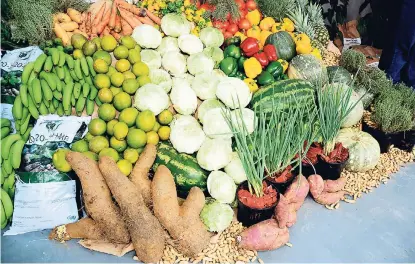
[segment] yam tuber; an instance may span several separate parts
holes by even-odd
[[[73,21],[71,22],[67,22],[58,24],[61,26],[62,30],[63,29],[68,32],[73,31],[79,27],[78,23],[77,23]]]
[[[308,179],[311,194],[316,202],[323,205],[330,205],[336,203],[342,199],[347,192],[341,190],[344,186],[346,182],[341,178],[335,181],[325,182],[320,175],[315,174],[309,176]]]
[[[72,21],[70,17],[71,16],[66,15],[68,14],[62,13],[59,13],[55,14],[56,19],[61,23],[65,23],[70,22]]]
[[[54,239],[60,241],[66,241],[72,239],[78,239],[76,238],[84,239],[84,238],[88,239],[105,241],[109,240],[105,236],[103,230],[99,228],[95,221],[92,219],[87,217],[80,220],[76,222],[56,227],[51,231],[49,235],[49,239]]]
[[[68,8],[67,11],[67,13],[72,20],[73,21],[74,21],[79,24],[80,23],[82,22],[82,14],[78,11],[72,8]]]
[[[71,41],[71,40],[67,33],[59,24],[60,23],[56,23],[55,25],[54,23],[54,29],[53,29],[56,36],[61,39],[64,46],[70,45]]]
[[[113,242],[122,243],[128,243],[130,239],[126,226],[121,216],[119,208],[113,203],[110,191],[99,169],[98,164],[81,153],[75,152],[70,152],[66,155],[66,159],[78,176],[81,182],[85,207],[88,214],[97,224],[99,228],[103,231],[106,237]]]
[[[167,167],[161,165],[156,170],[151,187],[152,187],[152,194],[154,214],[176,242],[177,249],[184,254],[189,257],[195,256],[208,246],[211,235],[200,219],[199,215],[205,204],[205,197],[203,192],[197,187],[193,187],[190,191],[186,199],[181,206],[179,206],[174,179],[170,171]]]
[[[289,240],[289,231],[286,227],[282,228],[279,228],[278,224],[274,219],[270,219],[258,223],[246,229],[237,237],[238,247],[249,250],[263,251],[267,251],[276,249],[286,244]]]
[[[127,253],[134,250],[134,248],[132,244],[131,243],[127,244],[117,244],[99,240],[83,239],[78,242],[79,244],[88,249],[91,250],[104,253],[109,254],[120,257],[124,256]]]
[[[136,187],[118,168],[116,163],[112,158],[103,156],[99,161],[99,167],[115,199],[119,205],[123,216],[125,220],[138,258],[145,263],[154,263],[159,261],[162,257],[165,244],[164,230],[157,219],[146,206],[141,194]]]

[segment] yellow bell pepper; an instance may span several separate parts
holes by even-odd
[[[253,27],[254,25],[257,26],[260,22],[261,18],[261,14],[258,9],[256,9],[247,13],[246,17]]]
[[[284,26],[286,31],[291,32],[293,32],[295,28],[294,25],[293,21],[292,21],[288,18],[284,18],[283,21]]]
[[[252,37],[258,40],[260,40],[260,35],[261,31],[259,27],[258,26],[254,26],[247,31],[247,35],[248,37]]]
[[[303,42],[297,42],[296,47],[296,52],[299,54],[309,54],[311,53],[313,49],[312,49],[311,45]]]
[[[272,27],[271,29],[272,33],[280,32],[281,31],[285,31],[284,25],[280,23],[275,23]]]
[[[280,62],[280,63],[283,67],[283,73],[285,73],[288,68],[289,65],[287,61],[282,59],[279,59],[276,61]]]
[[[269,35],[273,34],[272,33],[271,31],[263,30],[262,32],[261,30],[260,37],[260,45],[263,47],[265,44],[265,42]]]
[[[306,34],[302,33],[296,36],[295,42],[297,43],[301,43],[311,45],[311,41],[309,37]]]
[[[259,25],[261,29],[261,30],[270,31],[272,26],[272,25],[276,23],[275,20],[271,17],[267,17],[265,18],[261,21]]]
[[[250,78],[246,78],[245,80],[244,78],[244,81],[247,85],[252,93],[254,93],[259,90],[259,88],[255,80],[254,80]]]
[[[322,58],[320,50],[316,48],[314,48],[311,53],[311,54],[317,58],[317,59],[322,60]]]
[[[240,37],[241,41],[241,42],[245,40],[247,37],[248,36],[246,36],[242,33],[238,31],[238,32],[235,33],[234,36]]]
[[[245,73],[248,78],[255,79],[262,71],[262,67],[260,63],[255,57],[252,57],[248,59],[243,63]]]
[[[191,1],[189,0],[184,0],[184,6],[186,7],[191,5]]]

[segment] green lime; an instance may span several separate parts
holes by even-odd
[[[135,62],[137,63],[133,64],[132,71],[137,77],[142,76],[148,76],[149,74],[149,67],[143,62]]]
[[[94,136],[89,132],[88,131],[84,138],[86,141],[90,141]]]
[[[91,120],[88,126],[88,130],[91,135],[94,136],[98,136],[103,135],[106,131],[106,124],[102,119],[96,118]]]
[[[110,121],[107,124],[107,134],[113,136],[114,134],[114,127],[119,121],[116,119],[114,119]]]
[[[139,85],[136,79],[128,79],[124,81],[122,85],[123,91],[131,95],[135,94],[135,93],[139,87]]]
[[[72,170],[71,166],[70,165],[66,160],[66,154],[70,152],[70,150],[61,148],[54,152],[53,156],[52,157],[53,164],[56,169],[61,172],[68,172]]]
[[[132,164],[128,161],[124,159],[123,159],[119,161],[118,160],[117,165],[118,167],[123,174],[127,176],[131,173],[132,169]]]
[[[129,131],[127,124],[123,122],[118,122],[114,127],[114,137],[119,140],[124,140],[127,135]]]
[[[109,68],[108,64],[102,59],[96,59],[94,62],[93,67],[96,73],[107,73]]]
[[[146,133],[143,130],[134,128],[129,130],[127,137],[127,143],[131,148],[135,148],[136,149],[145,146],[147,141],[147,137]]]
[[[114,96],[115,96],[119,93],[122,92],[122,88],[114,87],[112,86],[110,89],[113,95]]]
[[[118,116],[119,120],[120,121],[125,123],[129,126],[127,127],[131,127],[135,125],[135,122],[138,114],[138,110],[136,108],[130,107],[128,108],[126,108],[120,112],[119,117]]]
[[[134,79],[137,77],[130,71],[125,71],[127,72],[123,72],[124,77],[125,81],[127,79]]]
[[[124,140],[118,140],[117,138],[113,137],[111,137],[110,140],[110,147],[114,149],[119,152],[123,152],[127,147],[127,142]]]
[[[123,36],[122,38],[121,36],[120,43],[129,49],[133,49],[136,45],[137,44],[135,40],[130,36]]]
[[[96,46],[95,42],[91,41],[87,41],[87,43],[86,41],[82,47],[83,54],[86,56],[91,56],[95,53],[97,49],[97,44]]]
[[[76,141],[76,142],[72,144],[71,149],[72,151],[79,152],[85,152],[89,150],[88,146],[88,142],[85,140],[80,140]]]
[[[108,71],[106,74],[109,78],[110,77],[115,73],[118,72],[113,66],[109,66]]]
[[[95,37],[95,38],[91,40],[96,44],[97,50],[101,50],[101,39],[99,37]]]
[[[130,95],[124,92],[121,92],[114,96],[113,103],[114,107],[119,111],[121,111],[126,108],[131,107],[132,103],[132,100]]]
[[[112,91],[108,88],[103,88],[99,90],[98,95],[99,100],[103,103],[111,103],[113,99],[113,95]]]
[[[116,162],[119,160],[119,155],[117,151],[115,149],[111,148],[103,148],[99,153],[99,158],[101,158],[105,156],[107,156],[111,158]]]
[[[166,126],[161,126],[159,130],[158,131],[159,138],[164,141],[169,139],[170,135],[170,131],[171,131],[170,127]]]
[[[121,45],[117,47],[116,47],[113,53],[115,58],[119,60],[120,59],[124,59],[128,58],[129,54],[129,52],[128,48],[122,45]]]
[[[158,116],[158,120],[162,125],[166,125],[170,124],[173,119],[173,114],[168,110],[163,110]]]
[[[123,74],[124,73],[116,72],[112,74],[110,78],[111,82],[113,86],[120,87],[120,86],[124,84],[123,83],[125,78]]]
[[[159,143],[159,137],[157,133],[158,132],[152,131],[146,133],[147,135],[147,144],[151,144],[156,145]]]
[[[138,160],[139,156],[139,154],[137,150],[132,148],[127,148],[123,153],[124,160],[125,159],[129,161],[129,162],[133,164]]]
[[[130,70],[131,65],[129,61],[125,59],[121,59],[116,62],[115,67],[119,72],[124,72]]]
[[[112,61],[111,55],[107,52],[103,50],[100,50],[96,51],[93,55],[93,57],[94,61],[98,59],[102,59],[108,64],[106,65],[111,65]]]
[[[141,58],[140,51],[134,49],[130,49],[128,53],[128,58],[129,62],[133,65],[136,63],[141,61]]]
[[[98,116],[103,120],[108,122],[109,121],[115,118],[116,114],[116,110],[113,105],[107,103],[103,103],[98,109]]]
[[[156,121],[154,126],[152,130],[153,131],[158,132],[159,128],[161,127],[160,123],[159,123]]]
[[[109,143],[107,138],[103,136],[97,136],[95,137],[89,141],[89,150],[95,153],[99,153],[102,149],[107,148],[109,147]]]
[[[156,121],[155,115],[150,110],[146,110],[138,114],[136,121],[136,127],[146,132],[148,132],[152,130],[155,125]]]
[[[140,75],[137,79],[138,82],[140,87],[144,86],[146,84],[151,83],[151,78],[150,80],[149,76],[145,75],[141,76]]]
[[[108,75],[104,74],[97,74],[94,78],[94,80],[95,86],[99,89],[105,88],[109,88],[111,84],[110,77]]]
[[[115,38],[111,35],[107,35],[103,37],[102,37],[101,41],[101,45],[102,49],[109,52],[113,51],[116,47],[118,43],[117,42]]]

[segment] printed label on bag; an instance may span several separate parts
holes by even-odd
[[[375,68],[378,68],[379,66],[379,62],[378,61],[376,62],[372,62],[374,63],[367,64],[367,66]]]
[[[15,128],[15,124],[14,119],[12,113],[12,109],[13,105],[9,104],[2,103],[0,106],[1,108],[1,117],[4,118],[9,119],[11,122],[11,126],[13,130],[10,132],[16,131]]]
[[[28,63],[34,61],[37,57],[43,53],[43,52],[39,47],[35,46],[31,46],[25,48],[8,51],[1,59],[1,69],[7,71],[7,72],[12,71],[23,71],[24,66]]]
[[[350,49],[352,46],[361,45],[361,38],[344,38],[343,41],[344,45],[343,47],[343,51]]]

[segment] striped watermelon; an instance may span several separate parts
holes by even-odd
[[[185,198],[192,187],[199,187],[203,191],[207,191],[207,182],[208,172],[202,169],[198,164],[196,158],[190,155],[182,153],[178,153],[172,146],[164,143],[159,143],[157,150],[157,154],[155,162],[153,165],[153,169],[155,172],[159,165],[165,165],[171,172],[175,180],[177,190],[179,197]]]
[[[311,84],[304,80],[289,79],[275,82],[267,86],[263,87],[255,93],[252,99],[251,103],[254,109],[259,106],[262,112],[270,113],[276,109],[285,110],[301,104],[305,104],[311,107],[315,107],[315,91]]]

